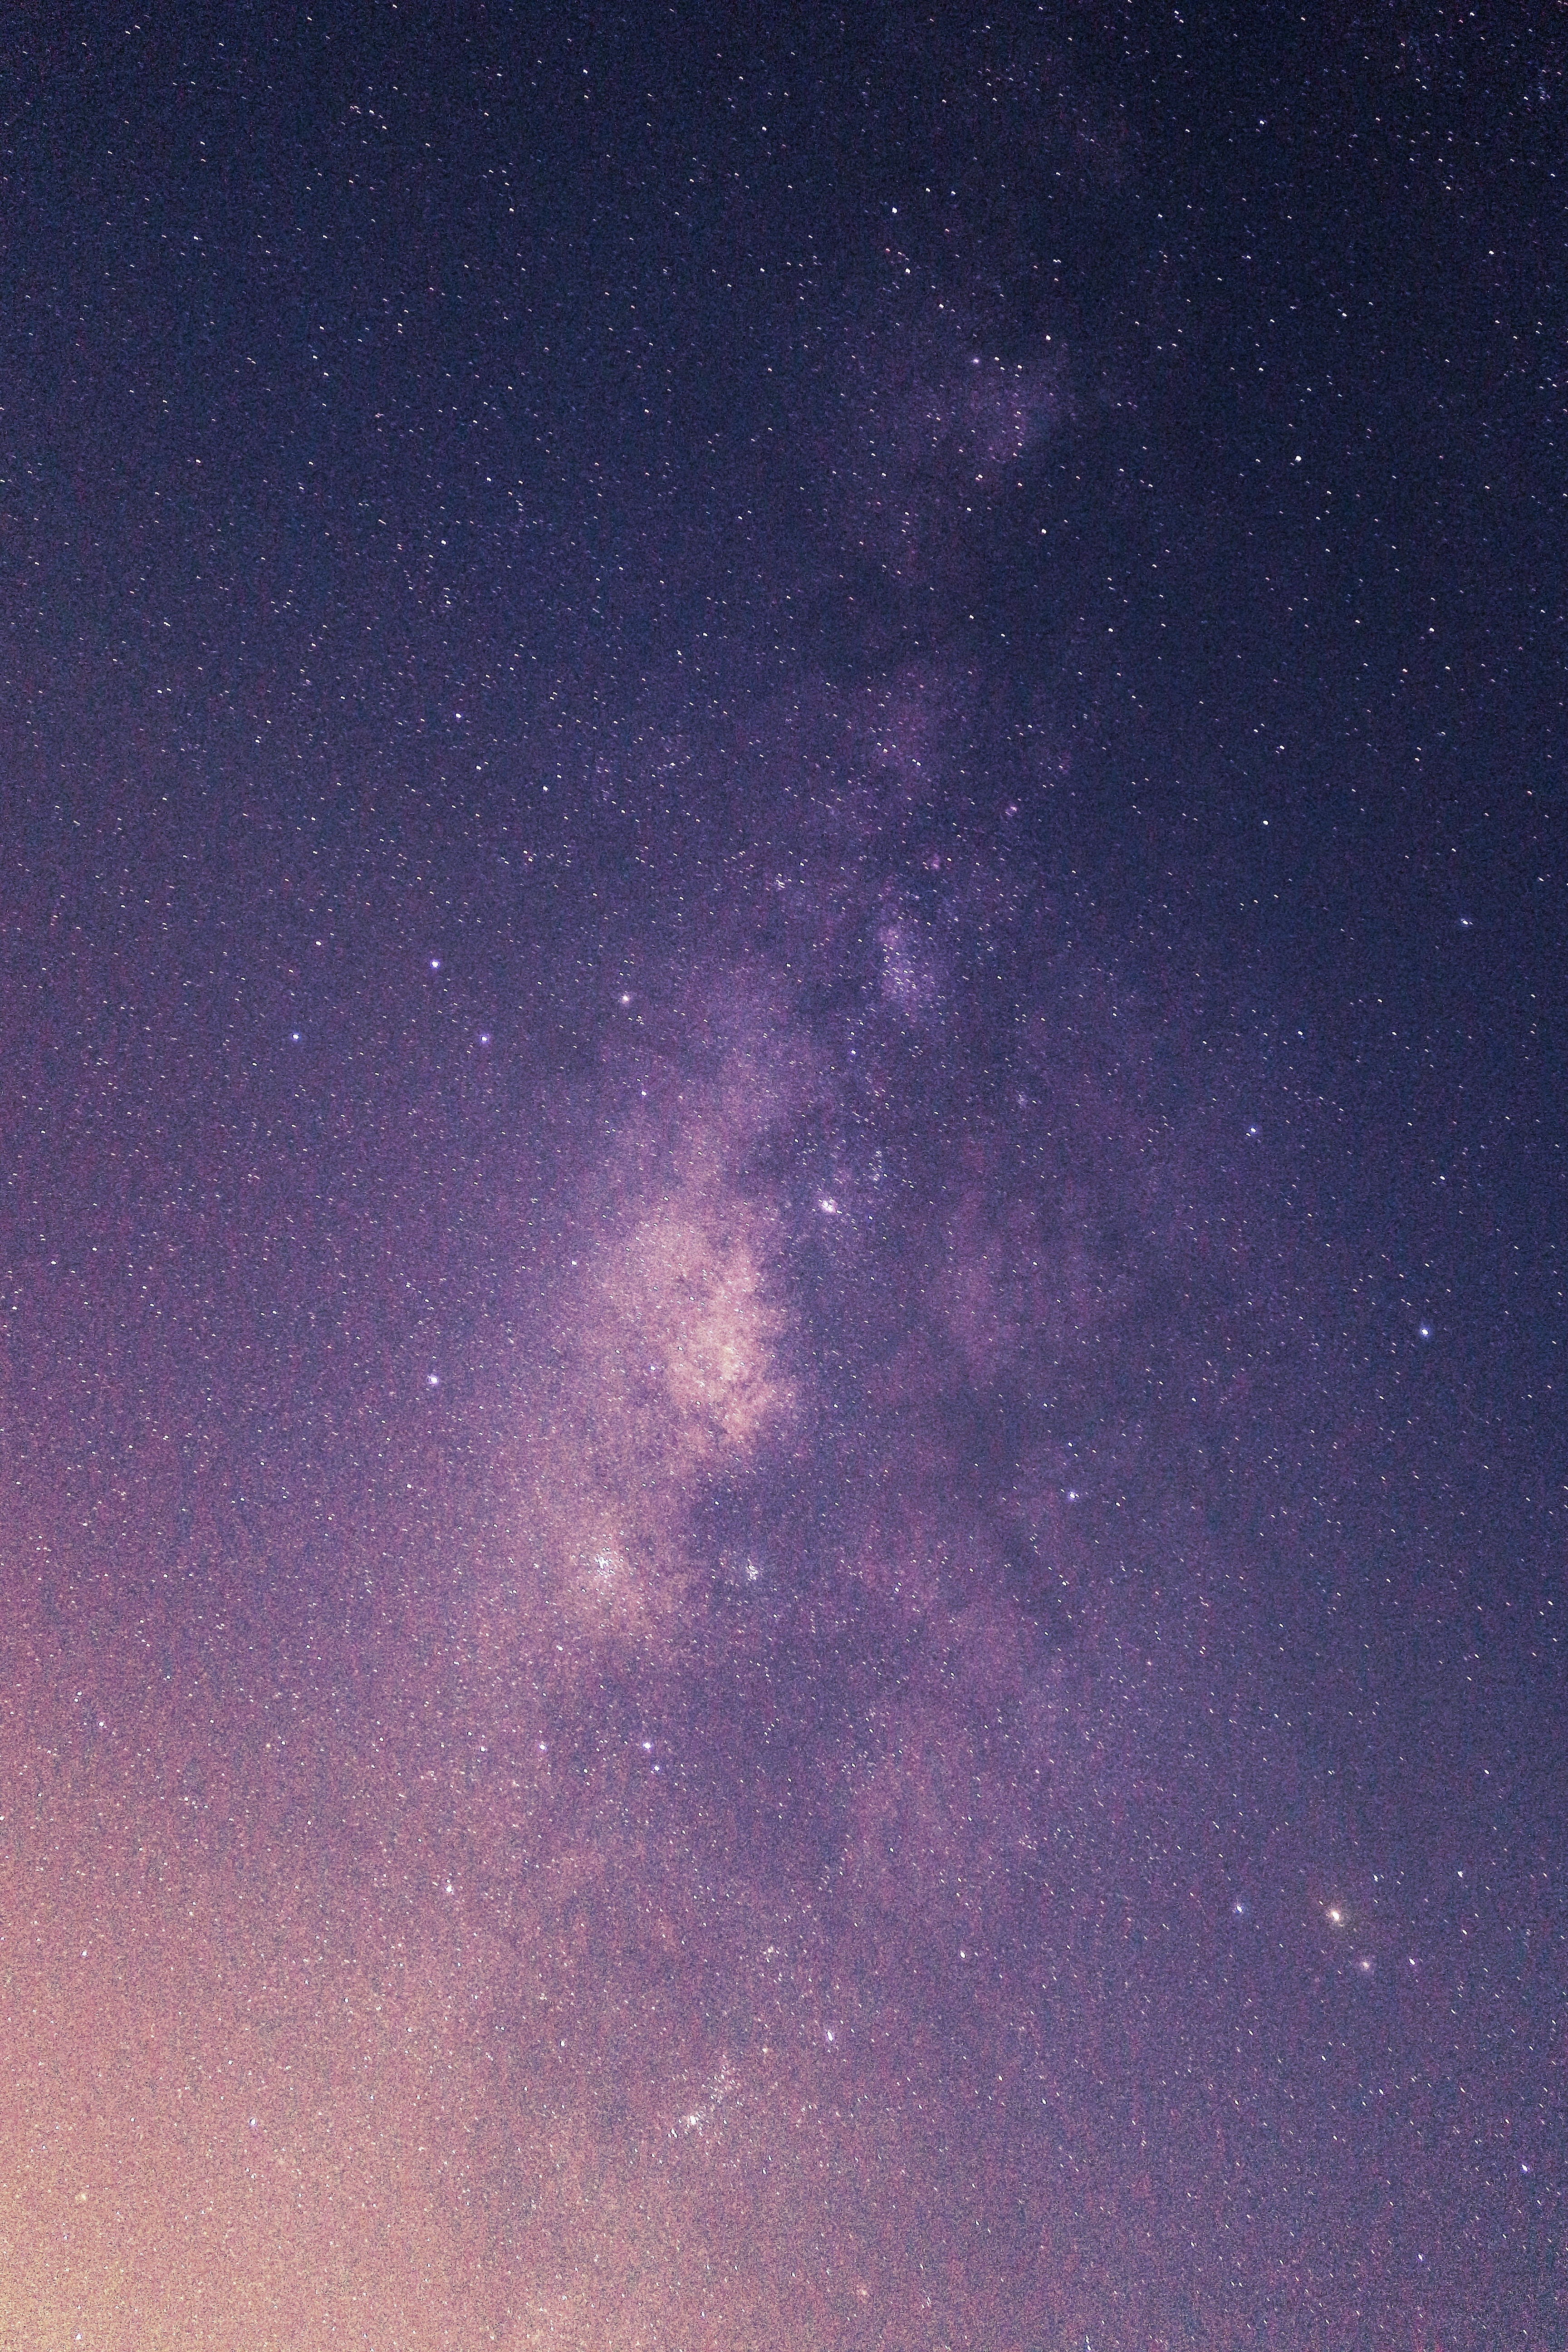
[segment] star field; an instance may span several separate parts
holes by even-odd
[[[1562,857],[1563,43],[1553,29],[1416,11],[907,14],[405,10],[369,0],[323,16],[182,8],[145,24],[70,10],[23,27],[5,101],[0,396],[0,2345],[618,2352],[1560,2351],[1568,2337],[1563,2240],[1564,869]]]

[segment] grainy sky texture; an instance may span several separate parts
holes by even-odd
[[[1563,552],[1568,524],[1568,37],[1553,10],[1436,7],[527,8],[346,5],[19,10],[0,80],[0,2347],[387,2352],[1563,2352],[1565,1919]]]

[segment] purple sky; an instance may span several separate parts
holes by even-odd
[[[412,9],[34,13],[0,103],[0,2338],[36,2347],[506,2347],[506,2352],[1563,2352],[1563,37],[1430,10],[994,12]]]

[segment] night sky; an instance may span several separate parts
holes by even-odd
[[[530,7],[330,4],[17,11],[0,98],[0,2346],[424,2352],[1564,2352],[1568,1769],[1564,1273],[1568,930],[1563,719],[1568,494],[1568,32],[1552,8],[1423,6]]]

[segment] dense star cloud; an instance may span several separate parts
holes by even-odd
[[[510,2352],[1144,2352],[1144,2347],[1561,2346],[1563,1867],[1560,661],[1554,44],[1416,20],[932,23],[458,14],[437,27],[371,5],[331,19],[34,27],[7,107],[0,742],[6,1058],[0,1069],[0,1955],[10,2063],[0,2095],[0,2338],[21,2345],[510,2347]]]

